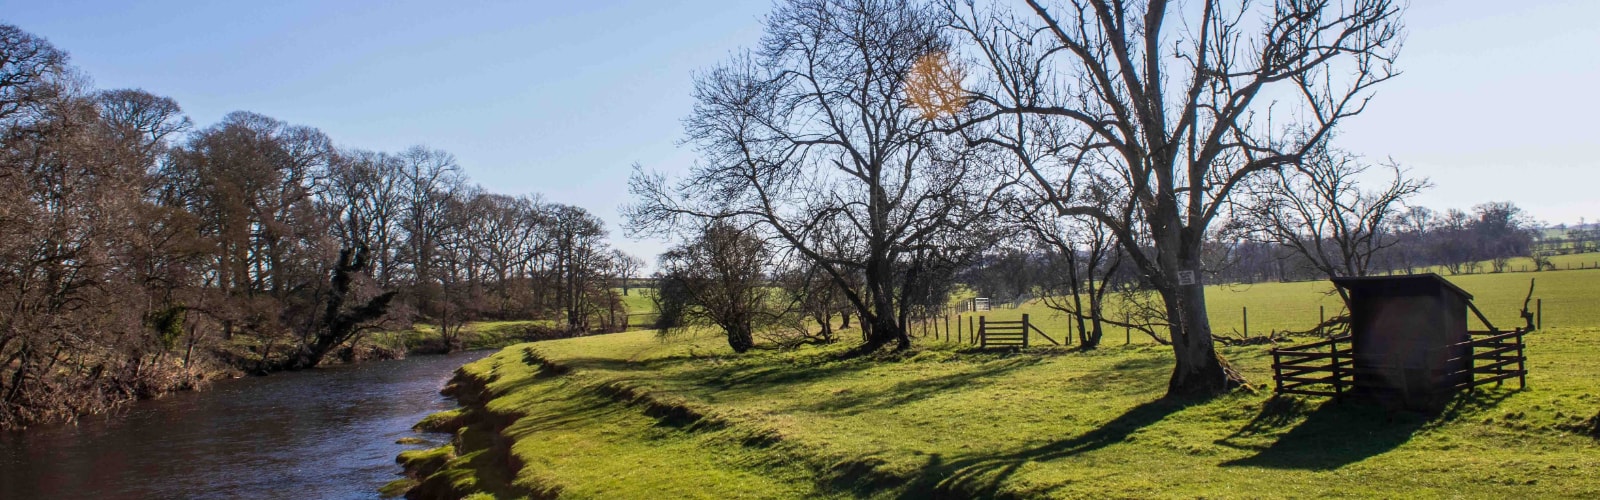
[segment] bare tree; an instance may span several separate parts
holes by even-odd
[[[1431,261],[1430,250],[1427,246],[1429,234],[1437,215],[1430,209],[1420,206],[1412,206],[1396,215],[1396,244],[1388,254],[1390,269],[1398,269],[1408,274],[1420,267],[1424,267]]]
[[[320,198],[318,202],[325,217],[332,222],[332,230],[343,248],[353,248],[359,244],[368,247],[369,274],[382,286],[393,287],[397,272],[399,246],[404,230],[401,223],[406,203],[402,192],[401,159],[393,155],[368,151],[354,150],[339,152],[330,163],[324,186],[319,192]]]
[[[917,78],[913,69],[938,70],[951,43],[941,35],[939,13],[919,3],[870,0],[794,0],[781,3],[768,19],[761,49],[740,56],[696,78],[696,110],[686,121],[688,139],[703,156],[703,162],[674,187],[661,176],[637,173],[631,181],[632,192],[642,201],[627,210],[630,227],[637,232],[665,231],[674,226],[698,226],[682,220],[749,217],[768,233],[820,267],[853,306],[869,334],[859,353],[892,344],[905,349],[911,342],[906,330],[908,299],[917,292],[908,281],[936,262],[963,257],[963,248],[983,245],[977,238],[958,237],[980,221],[990,187],[979,177],[983,162],[976,162],[967,148],[938,129],[936,122],[945,110],[925,106],[940,99],[912,99],[907,91],[912,81],[934,84],[951,78]],[[811,235],[830,227],[846,232],[852,250],[847,256],[826,252]],[[859,275],[861,287],[849,285]]]
[[[67,70],[68,55],[40,37],[28,33],[13,25],[0,24],[0,123],[13,120],[15,115],[56,98],[62,89],[58,78]]]
[[[661,264],[660,281],[664,283],[658,294],[682,294],[673,299],[678,306],[669,308],[674,317],[663,324],[677,328],[705,324],[715,325],[723,329],[733,350],[742,353],[755,347],[755,331],[774,322],[777,315],[773,314],[773,296],[765,289],[766,271],[770,268],[772,252],[760,237],[725,221],[718,221],[710,224],[695,238],[662,254],[658,260]],[[658,328],[663,334],[672,329]]]
[[[979,64],[988,71],[972,94],[982,116],[1004,128],[1014,121],[1050,121],[1061,135],[1047,138],[1067,161],[1022,165],[1023,172],[1045,194],[1057,215],[1095,217],[1115,234],[1131,262],[1159,294],[1168,320],[1176,360],[1168,395],[1217,394],[1243,380],[1216,354],[1206,313],[1202,271],[1203,246],[1212,222],[1226,217],[1227,201],[1252,177],[1294,164],[1331,134],[1339,122],[1364,110],[1375,86],[1394,76],[1391,66],[1401,42],[1400,7],[1389,0],[1359,0],[1337,5],[1322,1],[1283,1],[1264,5],[1242,1],[1211,1],[1182,10],[1163,0],[1130,4],[1100,0],[1078,0],[1053,7],[1029,0],[1027,15],[980,11],[971,2],[946,1],[954,27],[974,43]],[[1077,193],[1081,175],[1112,180],[1129,195],[1125,205],[1107,207]]]
[[[629,294],[631,282],[645,266],[646,262],[642,259],[617,249],[614,253],[611,259],[616,268],[616,272],[624,297]]]
[[[451,205],[461,190],[466,189],[466,181],[453,155],[444,151],[415,146],[401,153],[400,173],[404,206],[401,222],[404,232],[403,262],[409,265],[412,298],[419,314],[436,319],[444,310],[437,303],[445,292],[438,272],[440,247],[450,227]]]
[[[850,307],[836,285],[824,275],[822,270],[808,260],[801,258],[784,259],[784,264],[775,281],[780,286],[796,313],[789,322],[792,330],[801,338],[811,338],[823,342],[832,342],[835,338],[832,320],[835,315]],[[817,331],[813,334],[814,327]]]
[[[1044,304],[1052,309],[1068,314],[1075,323],[1082,349],[1092,349],[1098,346],[1104,335],[1106,324],[1117,324],[1115,319],[1107,317],[1106,305],[1107,294],[1112,288],[1112,280],[1122,266],[1120,248],[1105,226],[1089,218],[1030,218],[1029,228],[1043,247],[1048,266],[1042,284]]]
[[[1256,179],[1243,190],[1236,213],[1239,220],[1256,239],[1285,247],[1307,260],[1325,277],[1365,276],[1374,271],[1374,261],[1379,254],[1398,243],[1398,218],[1405,208],[1404,203],[1430,185],[1426,179],[1412,179],[1396,164],[1383,165],[1392,177],[1380,188],[1373,190],[1362,189],[1358,183],[1372,167],[1355,154],[1319,146],[1292,168],[1279,169]]]
[[[552,207],[551,220],[553,263],[557,302],[566,320],[568,330],[575,332],[589,330],[592,315],[602,308],[609,308],[609,278],[606,274],[610,255],[603,242],[605,232],[603,222],[582,208],[563,205]]]
[[[1509,202],[1490,202],[1476,205],[1473,210],[1476,218],[1471,225],[1483,258],[1490,261],[1493,272],[1498,273],[1508,270],[1510,258],[1528,254],[1533,245],[1535,222],[1517,206]]]

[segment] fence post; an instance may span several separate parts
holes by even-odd
[[[1125,313],[1125,345],[1131,345],[1131,316],[1129,313]]]
[[[1523,389],[1526,385],[1526,374],[1524,346],[1523,333],[1517,333],[1517,355],[1519,378],[1519,389]]]
[[[1324,326],[1326,321],[1325,314],[1325,306],[1319,304],[1319,322],[1317,325],[1317,334],[1320,336],[1325,336],[1325,328]]]
[[[1249,338],[1248,319],[1248,311],[1247,307],[1242,306],[1243,330],[1243,334],[1245,338]]]
[[[1536,328],[1542,331],[1542,298],[1538,298],[1536,304]]]
[[[1275,393],[1282,393],[1283,387],[1283,382],[1281,376],[1281,370],[1280,365],[1281,361],[1280,352],[1275,348],[1270,351],[1273,357],[1273,362],[1272,366],[1274,373],[1275,389]]]
[[[969,342],[974,344],[977,342],[978,330],[974,327],[973,322],[973,317],[968,315],[968,336]]]
[[[1029,319],[1029,315],[1025,313],[1022,316],[1023,346],[1024,348],[1028,347],[1031,335]]]
[[[1332,363],[1332,377],[1336,395],[1334,396],[1337,398],[1342,396],[1342,383],[1340,379],[1338,352],[1338,346],[1336,342],[1331,342],[1329,344]]]
[[[978,337],[977,341],[981,347],[986,339],[986,335],[983,334],[986,329],[985,322],[986,324],[986,316],[979,316],[979,324]]]

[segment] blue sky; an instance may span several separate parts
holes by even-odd
[[[503,194],[541,193],[549,200],[583,206],[607,219],[616,245],[652,260],[661,243],[626,239],[618,226],[617,207],[627,201],[625,182],[633,162],[672,173],[689,167],[694,153],[679,145],[682,118],[690,112],[692,74],[757,41],[768,2],[575,1],[345,2],[326,1],[220,2],[26,1],[0,0],[0,20],[50,39],[103,88],[140,88],[175,98],[198,125],[210,125],[232,110],[247,110],[322,129],[342,146],[393,151],[420,143],[453,152],[474,181]],[[1398,67],[1406,74],[1383,87],[1367,113],[1347,123],[1340,144],[1374,158],[1392,157],[1437,184],[1417,202],[1435,208],[1466,208],[1484,201],[1509,199],[1548,223],[1600,220],[1600,162],[1594,117],[1600,116],[1600,2],[1586,0],[1521,2],[1413,0],[1405,19],[1410,33]]]

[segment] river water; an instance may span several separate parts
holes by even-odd
[[[456,368],[490,353],[483,351],[440,356],[426,356],[223,381],[202,392],[182,393],[133,404],[121,416],[86,418],[77,425],[44,426],[17,433],[0,433],[0,500],[75,498],[142,499],[219,498],[296,498],[337,499],[378,497],[377,488],[398,477],[401,469],[393,460],[403,450],[444,444],[449,435],[413,433],[409,427],[430,413],[453,407],[454,402],[437,394]],[[425,445],[396,445],[401,437],[419,437],[431,441]]]

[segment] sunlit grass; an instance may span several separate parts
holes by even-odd
[[[1053,348],[1010,353],[931,345],[907,353],[850,359],[838,357],[847,344],[734,356],[713,332],[664,340],[639,332],[518,345],[464,368],[465,374],[490,383],[488,410],[509,424],[503,431],[521,468],[514,481],[521,487],[583,498],[699,497],[897,496],[1146,497],[1354,496],[1591,497],[1600,493],[1600,442],[1590,435],[1600,403],[1600,366],[1589,360],[1600,347],[1600,328],[1557,328],[1531,335],[1529,389],[1495,388],[1461,400],[1441,417],[1394,414],[1359,404],[1295,398],[1273,401],[1268,394],[1244,392],[1197,404],[1159,401],[1172,360],[1166,348],[1150,345],[1117,346],[1085,353]],[[1268,380],[1266,347],[1223,347],[1223,352],[1255,382]]]
[[[509,442],[507,463],[521,464],[512,481],[517,491],[585,498],[990,497],[1595,497],[1600,494],[1600,381],[1600,303],[1600,270],[1451,276],[1501,328],[1515,326],[1529,277],[1539,279],[1535,297],[1543,297],[1546,329],[1528,336],[1529,388],[1498,387],[1461,397],[1441,416],[1421,416],[1317,398],[1273,399],[1266,388],[1197,403],[1162,401],[1172,353],[1135,332],[1124,347],[1120,329],[1112,329],[1101,349],[1084,353],[1058,347],[989,352],[919,336],[912,352],[844,358],[852,342],[735,355],[718,332],[705,329],[665,339],[645,331],[516,345],[463,368],[464,379],[485,384],[492,399],[480,411]],[[1211,287],[1206,297],[1218,332],[1242,329],[1238,308],[1249,306],[1252,335],[1271,330],[1307,330],[1316,323],[1318,304],[1335,316],[1338,302],[1324,281]],[[1218,350],[1257,387],[1270,388],[1269,346],[1222,347]],[[982,313],[995,320],[1025,314],[1060,341],[1067,321],[1036,302],[1017,308]],[[473,475],[469,469],[448,469],[454,485]]]
[[[1474,302],[1497,328],[1508,329],[1523,325],[1519,315],[1531,280],[1536,280],[1533,298],[1543,300],[1543,323],[1545,327],[1600,327],[1600,270],[1586,270],[1444,276],[1450,281],[1474,296]],[[1324,315],[1329,318],[1344,314],[1344,306],[1328,281],[1207,286],[1206,297],[1210,323],[1214,333],[1237,338],[1245,333],[1246,313],[1250,336],[1261,336],[1274,331],[1308,332],[1314,329]],[[1000,309],[962,315],[962,323],[972,314],[981,315],[993,320],[1017,320],[1024,313],[1049,336],[1060,342],[1068,330],[1069,316],[1044,306],[1044,301],[1035,300],[1013,309]],[[1154,342],[1136,329],[1129,333],[1123,327],[1107,326],[1104,343],[1120,345],[1130,340],[1134,344]],[[1484,328],[1474,318],[1470,323],[1473,329]],[[1032,343],[1046,343],[1044,339],[1034,336]],[[919,324],[914,330],[919,335],[923,330]],[[1116,310],[1115,301],[1106,310]],[[942,340],[943,320],[939,322]],[[956,324],[952,314],[952,330]]]

